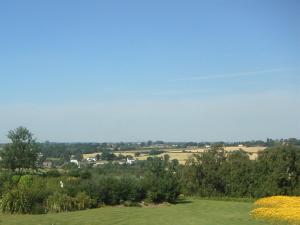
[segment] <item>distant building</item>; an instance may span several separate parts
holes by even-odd
[[[126,164],[130,164],[130,165],[134,163],[136,160],[135,159],[131,159],[127,158],[126,160]]]
[[[42,164],[42,167],[45,168],[53,168],[53,162],[49,160],[45,160]]]
[[[95,163],[97,161],[95,157],[90,157],[86,159],[87,161],[91,163]]]
[[[79,164],[78,160],[74,159],[72,159],[71,158],[70,163],[73,163],[77,165],[78,167],[79,165]]]

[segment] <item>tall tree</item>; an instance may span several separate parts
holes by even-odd
[[[22,169],[35,169],[38,156],[38,151],[36,143],[31,132],[26,128],[21,126],[13,130],[9,130],[7,137],[10,139],[11,143],[5,145],[4,149],[1,153],[2,162],[2,166],[7,169],[16,170],[20,173]]]

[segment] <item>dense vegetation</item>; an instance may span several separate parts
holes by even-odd
[[[250,160],[248,154],[242,151],[237,151],[226,154],[222,148],[215,148],[203,154],[194,155],[181,170],[181,180],[183,192],[189,194],[194,194],[204,196],[218,196],[241,197],[255,198],[274,195],[300,195],[300,148],[289,144],[281,144],[268,148],[260,153],[257,160]]]
[[[164,201],[175,202],[179,193],[179,185],[178,180],[173,173],[173,167],[172,162],[166,162],[160,159],[151,159],[146,162],[144,175],[139,177],[134,175],[126,174],[119,176],[115,173],[114,175],[108,172],[106,168],[98,169],[73,169],[65,171],[63,175],[56,170],[48,171],[47,173],[31,175],[13,175],[7,172],[3,172],[1,178],[1,208],[3,212],[18,213],[31,213],[56,212],[78,210],[87,208],[98,207],[104,204],[110,205],[123,204],[130,206],[142,201],[159,203]],[[121,170],[129,166],[124,165]]]
[[[125,164],[121,165],[110,163],[106,165],[102,165],[97,168],[88,167],[78,168],[73,165],[67,165],[59,170],[38,170],[37,166],[39,159],[38,155],[39,147],[28,130],[22,127],[8,133],[12,143],[5,145],[1,155],[1,163],[2,169],[0,177],[0,208],[2,212],[15,213],[39,213],[68,211],[99,207],[103,205],[112,205],[123,204],[127,206],[138,206],[142,204],[167,202],[175,203],[180,194],[193,196],[214,197],[230,197],[255,198],[273,195],[300,195],[300,148],[290,143],[278,143],[260,153],[256,160],[250,160],[248,153],[241,151],[226,153],[221,145],[215,145],[210,149],[203,153],[194,154],[185,165],[179,165],[178,160],[170,160],[168,156],[160,157],[155,156],[157,150],[153,150],[153,156],[144,161],[139,161],[132,165]],[[102,150],[104,157],[111,157],[110,151]]]

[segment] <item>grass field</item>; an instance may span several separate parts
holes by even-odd
[[[189,202],[175,205],[158,207],[146,207],[142,208],[132,207],[107,207],[96,209],[81,211],[65,213],[41,215],[0,215],[0,224],[3,225],[82,225],[267,225],[266,223],[252,219],[249,214],[253,203],[223,201],[203,200],[192,200]]]

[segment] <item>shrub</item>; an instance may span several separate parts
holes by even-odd
[[[74,197],[69,196],[66,194],[58,192],[55,192],[54,194],[48,197],[45,203],[45,210],[49,212],[60,212],[76,210],[81,210],[86,209],[91,207],[93,202],[92,200],[86,193],[82,192],[77,193],[76,197],[72,198]]]
[[[74,200],[75,206],[76,209],[81,210],[85,209],[90,208],[92,204],[92,200],[87,194],[83,192],[78,192]]]
[[[11,182],[11,175],[8,173],[2,173],[4,172],[0,173],[0,195],[1,197],[2,193],[9,189]]]
[[[18,186],[29,187],[27,188],[31,187],[32,183],[33,185],[33,176],[31,175],[24,175],[20,177],[18,184]]]
[[[65,164],[63,167],[63,169],[67,170],[76,169],[79,167],[74,163],[73,162],[71,163],[72,162]]]
[[[88,179],[91,178],[91,174],[88,170],[84,170],[80,172],[80,178],[84,179]]]
[[[93,179],[89,179],[87,180],[83,180],[80,182],[79,191],[79,192],[83,192],[88,193],[89,196],[93,199],[97,201],[98,201],[99,197],[99,189],[97,180]],[[94,204],[94,202],[92,203]],[[92,205],[94,206],[96,205]]]
[[[12,179],[13,184],[18,184],[19,181],[21,176],[19,175],[14,175],[13,174]]]
[[[15,188],[5,193],[2,198],[0,204],[1,211],[4,213],[11,213],[11,214],[15,213],[19,213],[26,214],[31,212],[32,211],[33,203],[33,199],[31,194],[29,190],[25,188],[18,188],[20,189]]]
[[[118,190],[117,190],[120,200],[125,201],[131,201],[135,202],[140,201],[144,198],[145,194],[145,192],[141,185],[140,180],[137,179],[137,178],[130,176],[128,177],[122,177],[119,182]]]
[[[164,153],[164,152],[165,151],[161,150],[152,149],[149,153],[149,155],[158,155]]]
[[[45,210],[48,212],[59,212],[70,211],[74,209],[74,202],[73,198],[65,194],[57,192],[53,193],[55,194],[50,195],[47,199],[45,203]]]
[[[46,175],[49,177],[60,177],[61,176],[60,172],[56,169],[52,169],[48,171],[47,171]]]
[[[120,200],[120,197],[118,191],[119,184],[119,180],[117,178],[113,177],[105,176],[100,179],[98,185],[98,199],[99,203],[104,203],[110,205],[114,205],[119,204]]]
[[[166,201],[171,203],[176,201],[177,198],[180,193],[180,185],[176,175],[175,171],[172,171],[172,167],[168,166],[169,163],[159,158],[147,158],[147,166],[148,168],[144,178],[142,181],[144,190],[147,190],[147,200],[153,202],[158,203]]]
[[[69,169],[68,175],[74,177],[80,177],[80,170],[78,169],[71,169],[70,171]]]

